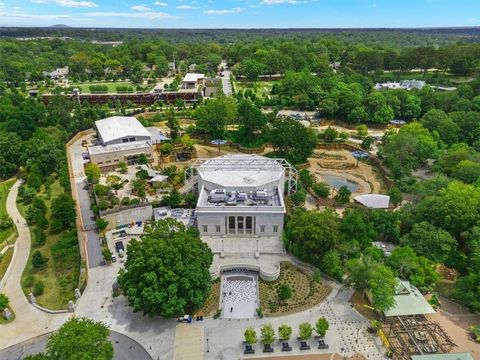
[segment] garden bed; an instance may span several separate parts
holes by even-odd
[[[207,316],[212,316],[216,313],[219,308],[220,294],[220,278],[212,281],[210,294],[204,304],[200,309],[195,312],[196,315]]]
[[[318,304],[327,298],[331,291],[331,287],[320,282],[316,282],[311,274],[304,272],[300,270],[290,263],[281,262],[280,275],[278,279],[272,282],[259,281],[260,303],[263,313],[269,316],[278,316],[302,311],[310,308]],[[286,285],[291,289],[292,295],[288,300],[281,300],[278,295],[277,291],[282,285]]]

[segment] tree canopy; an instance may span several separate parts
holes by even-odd
[[[72,318],[61,326],[57,332],[50,336],[47,342],[46,357],[53,360],[74,359],[93,359],[108,360],[113,359],[113,347],[109,337],[109,330],[103,323],[94,321],[87,318]]]
[[[135,311],[141,311],[145,314],[169,317],[190,312],[200,307],[206,299],[210,291],[210,277],[209,268],[213,260],[213,256],[208,245],[200,240],[197,229],[186,229],[183,224],[173,219],[166,219],[154,223],[147,228],[141,240],[132,240],[127,247],[128,255],[124,270],[120,270],[119,283],[130,304]]]

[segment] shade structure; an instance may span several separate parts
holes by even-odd
[[[227,143],[227,141],[223,139],[215,139],[211,141],[211,144],[218,146],[223,145]]]

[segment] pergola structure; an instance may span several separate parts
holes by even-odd
[[[185,169],[185,182],[184,189],[194,191],[194,186],[197,181],[197,171],[198,167],[215,169],[219,168],[227,170],[231,169],[236,170],[244,168],[263,170],[261,169],[277,168],[280,164],[285,170],[285,176],[287,184],[287,189],[288,195],[297,192],[297,170],[285,159],[281,158],[277,159],[256,156],[254,157],[229,158],[222,157],[206,159],[196,159],[190,166]]]
[[[444,330],[440,326],[437,322],[430,321],[423,316],[399,316],[387,318],[386,322],[383,324],[379,334],[383,341],[385,346],[393,353],[393,359],[402,360],[410,360],[411,355],[423,355],[447,353],[451,351],[456,345]]]

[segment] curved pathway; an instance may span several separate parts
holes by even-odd
[[[12,219],[17,228],[18,235],[10,265],[0,285],[0,291],[8,296],[10,300],[10,306],[14,312],[16,317],[14,321],[5,325],[0,325],[0,330],[2,334],[0,337],[0,349],[57,329],[71,314],[49,314],[37,309],[29,303],[20,285],[22,274],[29,257],[31,241],[30,232],[25,220],[18,211],[16,203],[20,181],[18,180],[12,187],[8,195],[6,206],[7,212]]]

